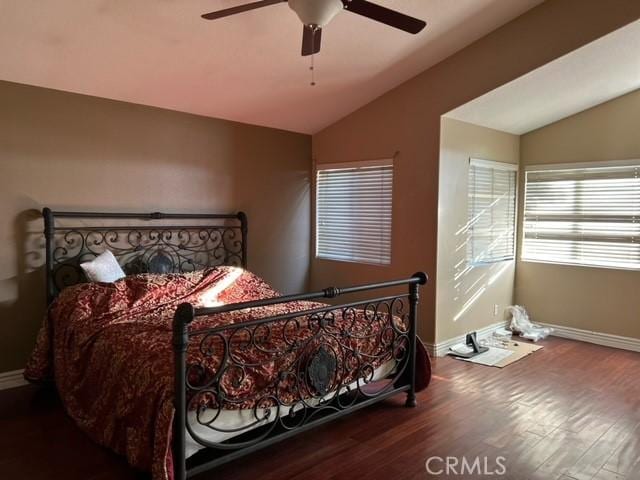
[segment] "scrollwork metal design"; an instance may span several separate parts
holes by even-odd
[[[54,232],[52,240],[52,263],[50,273],[56,290],[78,283],[86,281],[79,264],[91,260],[106,250],[110,250],[118,260],[126,274],[151,273],[182,273],[220,265],[243,266],[243,240],[241,227],[235,226],[155,227],[106,227],[102,228],[90,227],[84,228],[78,227],[66,229],[59,228]]]
[[[333,307],[329,306],[298,312],[290,312],[252,321],[248,324],[239,323],[189,333],[191,349],[186,372],[187,410],[195,413],[193,421],[186,424],[187,430],[198,443],[213,449],[229,450],[251,447],[273,433],[298,429],[326,414],[350,409],[358,402],[380,396],[393,389],[407,369],[410,347],[410,320],[406,294],[365,303]],[[224,411],[241,409],[246,417],[250,411],[251,420],[230,428],[222,421]],[[213,442],[208,433],[214,432],[227,439]]]
[[[325,395],[329,392],[335,378],[337,371],[337,360],[331,349],[328,349],[321,345],[314,355],[309,365],[308,372],[310,383],[318,394]]]

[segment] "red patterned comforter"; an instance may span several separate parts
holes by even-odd
[[[37,382],[54,379],[59,393],[68,413],[93,440],[127,457],[130,464],[139,469],[152,472],[153,480],[165,480],[172,477],[171,433],[174,409],[172,330],[173,315],[178,304],[188,302],[198,305],[226,304],[278,296],[277,292],[254,274],[229,267],[220,267],[187,274],[131,276],[112,284],[98,283],[81,284],[64,289],[51,307],[25,371],[26,379]],[[191,326],[191,330],[238,323],[266,316],[315,308],[324,305],[310,302],[293,302],[251,310],[236,311],[209,317],[199,317]],[[425,388],[430,377],[430,365],[424,349],[418,351],[418,386]],[[198,361],[199,354],[195,345],[189,345],[188,362]],[[266,377],[278,374],[278,364],[263,372]],[[258,377],[253,383],[266,382]]]

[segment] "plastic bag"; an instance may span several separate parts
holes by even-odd
[[[553,328],[544,327],[536,325],[531,322],[527,313],[524,307],[517,305],[507,307],[507,311],[511,314],[511,318],[510,329],[514,332],[519,334],[523,338],[536,342],[547,337],[553,332]]]

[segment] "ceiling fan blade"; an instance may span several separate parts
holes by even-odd
[[[424,21],[378,5],[365,0],[342,0],[345,9],[352,12],[413,34],[419,33],[426,25]]]
[[[305,25],[303,29],[302,54],[304,56],[315,54],[319,52],[321,47],[321,43],[322,29],[318,27],[315,28]]]
[[[220,18],[264,7],[279,3],[285,2],[288,0],[261,0],[258,1],[221,10],[201,15],[202,18],[209,20],[217,19]]]

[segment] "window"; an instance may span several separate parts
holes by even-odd
[[[640,269],[640,160],[633,164],[611,163],[595,166],[588,166],[541,169],[533,167],[526,172],[526,185],[524,219],[523,260],[578,265],[618,268]]]
[[[467,251],[469,262],[473,264],[483,264],[514,260],[517,174],[517,165],[476,159],[471,159],[469,168],[468,189],[468,236]]]
[[[393,165],[392,160],[385,161],[367,162],[324,166],[316,172],[316,257],[325,259],[386,265],[391,263],[391,252],[392,200]]]

